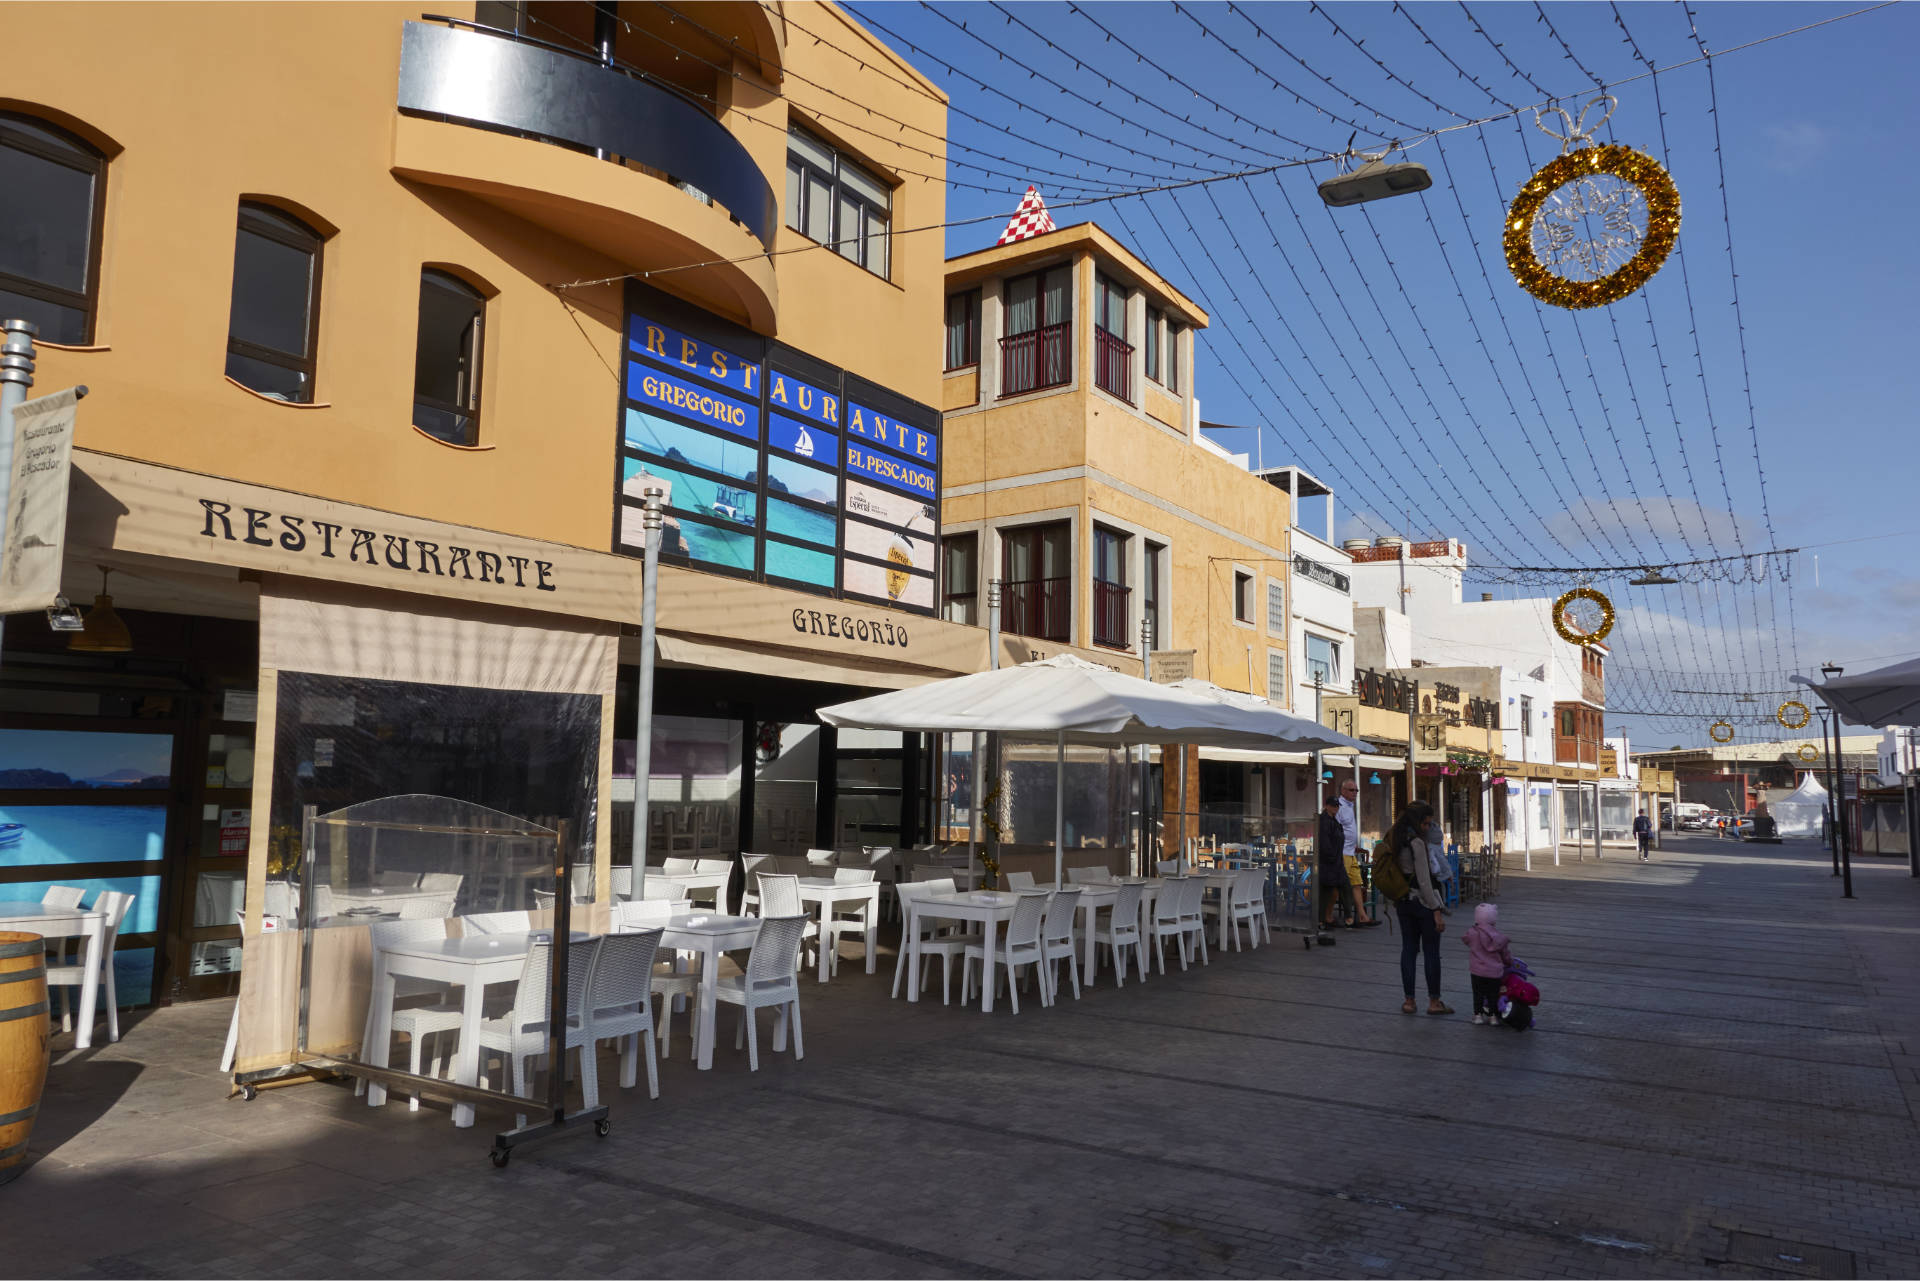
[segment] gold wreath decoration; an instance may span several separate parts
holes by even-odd
[[[1798,758],[1804,762],[1810,762],[1817,761],[1821,755],[1819,751],[1812,743],[1802,743],[1797,750]]]
[[[1783,727],[1789,729],[1797,729],[1806,727],[1811,719],[1811,711],[1805,704],[1797,700],[1791,700],[1782,704],[1776,712],[1776,720]],[[1797,719],[1789,719],[1789,712],[1797,709]]]
[[[1553,620],[1555,628],[1560,637],[1569,643],[1583,646],[1599,643],[1611,632],[1615,619],[1615,612],[1610,600],[1595,588],[1579,587],[1563,593],[1555,602],[1553,609]],[[1590,600],[1599,606],[1602,616],[1600,623],[1591,633],[1581,633],[1568,624],[1565,618],[1565,611],[1575,600]]]
[[[1709,729],[1710,736],[1714,742],[1723,744],[1730,743],[1734,740],[1735,732],[1733,725],[1728,722],[1721,720],[1713,723]],[[1723,736],[1722,730],[1726,731]]]
[[[1542,301],[1572,310],[1611,304],[1640,288],[1660,269],[1675,242],[1680,223],[1680,200],[1677,188],[1663,167],[1652,157],[1623,145],[1584,146],[1555,158],[1536,172],[1510,206],[1504,237],[1504,251],[1510,271],[1521,286]],[[1573,281],[1551,271],[1537,260],[1532,244],[1532,227],[1540,208],[1551,193],[1571,181],[1594,174],[1607,174],[1638,187],[1647,202],[1647,231],[1635,256],[1613,273],[1594,281]]]

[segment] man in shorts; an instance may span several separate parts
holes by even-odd
[[[1357,805],[1359,786],[1357,779],[1349,777],[1341,783],[1338,817],[1343,830],[1343,853],[1348,873],[1348,886],[1354,909],[1353,925],[1357,928],[1376,925],[1376,921],[1368,916],[1364,903],[1364,891],[1359,858],[1360,836],[1357,815]]]

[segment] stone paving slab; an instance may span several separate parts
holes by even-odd
[[[1344,932],[1334,948],[1302,948],[1294,936],[1116,990],[1109,976],[1053,1009],[996,1010],[888,1001],[892,956],[871,979],[850,964],[829,988],[805,983],[808,1059],[768,1055],[755,1075],[724,1041],[711,1074],[691,1070],[682,1037],[662,1071],[662,1099],[610,1088],[615,1132],[527,1150],[500,1172],[483,1155],[497,1115],[457,1133],[439,1107],[369,1109],[340,1084],[298,1086],[231,1103],[213,1069],[229,1006],[218,1002],[154,1012],[115,1046],[60,1058],[28,1175],[0,1193],[0,1276],[984,1276],[1782,1276],[1725,1260],[1731,1231],[1851,1251],[1860,1276],[1920,1276],[1920,1002],[1912,995],[1920,885],[1890,863],[1856,868],[1857,901],[1844,904],[1812,845],[1755,849],[1680,838],[1648,865],[1616,857],[1505,871],[1502,921],[1542,977],[1541,1029],[1524,1035],[1470,1025],[1463,950],[1450,930],[1442,951],[1453,1018],[1399,1015],[1398,939],[1385,929]]]

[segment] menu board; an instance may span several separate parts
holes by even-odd
[[[615,551],[642,555],[641,495],[652,485],[671,484],[661,554],[664,561],[932,613],[939,535],[940,414],[934,410],[790,348],[719,320],[635,282],[629,282],[616,480]]]

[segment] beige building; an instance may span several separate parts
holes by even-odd
[[[831,745],[812,784],[770,813],[753,799],[756,749],[827,701],[985,666],[985,635],[935,617],[941,375],[935,340],[946,290],[938,237],[893,234],[944,220],[945,96],[836,5],[532,3],[445,6],[437,18],[400,4],[31,4],[7,13],[8,71],[0,91],[0,176],[13,222],[0,242],[0,314],[39,325],[36,395],[83,383],[61,593],[86,610],[87,633],[52,632],[39,610],[9,618],[0,681],[0,803],[34,835],[0,850],[0,901],[33,900],[56,881],[137,895],[119,942],[123,1003],[231,993],[241,966],[241,903],[312,922],[325,907],[288,908],[310,807],[322,814],[387,793],[440,793],[565,828],[571,856],[603,902],[614,848],[625,858],[634,679],[642,492],[654,478],[672,483],[662,574],[655,762],[661,838],[731,854],[776,822],[803,845],[835,831]],[[889,796],[909,815],[918,776],[894,747]],[[241,1066],[282,1053],[287,1029],[257,1025]],[[246,967],[280,947],[247,912]],[[51,808],[84,812],[68,859]],[[343,878],[375,875],[358,853],[335,866]],[[450,911],[475,910],[476,874]]]

